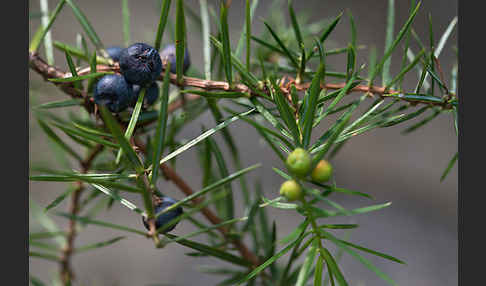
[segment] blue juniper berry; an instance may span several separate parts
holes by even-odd
[[[112,112],[116,113],[120,112],[124,110],[129,106],[130,94],[131,86],[128,84],[123,76],[119,74],[110,74],[102,77],[97,83],[94,90],[94,100],[96,104],[100,105],[104,105]]]
[[[127,82],[143,86],[149,84],[157,79],[162,70],[162,64],[161,59],[157,51],[152,47],[144,43],[136,43],[121,51],[119,63],[121,72],[125,77]]]
[[[123,48],[119,46],[113,46],[106,48],[106,51],[110,57],[111,58],[115,61],[118,62],[120,58],[121,50],[122,52]]]
[[[147,89],[144,98],[144,102],[143,107],[147,107],[153,104],[157,99],[159,95],[159,88],[156,82],[153,82]],[[130,106],[133,107],[135,106],[138,99],[139,93],[140,95],[141,87],[138,85],[133,85],[131,90],[130,101]]]
[[[157,217],[155,224],[157,230],[172,220],[183,214],[183,210],[181,206],[180,206],[170,211],[161,215]],[[158,204],[155,208],[155,213],[156,215],[168,207],[176,203],[177,201],[169,197],[165,196],[161,198]],[[169,232],[173,230],[177,224],[175,224],[162,231],[165,233]],[[149,230],[149,226],[147,222],[145,217],[143,217],[143,223],[145,227]]]
[[[170,72],[172,73],[176,73],[176,49],[174,44],[168,44],[168,45],[164,47],[160,54],[163,64],[167,61],[171,62],[170,63]],[[185,73],[191,64],[190,59],[189,53],[187,47],[186,48],[184,57],[183,68],[183,73]]]

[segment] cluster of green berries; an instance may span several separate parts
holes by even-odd
[[[286,164],[289,171],[298,178],[303,178],[309,175],[314,182],[322,183],[328,181],[332,175],[333,167],[325,160],[320,160],[312,170],[312,159],[309,153],[305,150],[301,148],[297,148],[287,157]],[[280,194],[285,197],[290,201],[301,199],[303,195],[302,186],[295,180],[287,180],[280,186]]]

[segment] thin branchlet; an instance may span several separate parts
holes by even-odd
[[[62,282],[63,280],[64,285],[68,285],[70,281],[74,278],[74,274],[71,265],[71,259],[74,249],[74,242],[77,234],[76,227],[76,219],[70,219],[66,236],[66,246],[62,250],[60,261],[60,277]],[[84,189],[84,184],[80,181],[76,182],[77,187],[72,194],[70,204],[68,208],[69,213],[74,217],[80,212],[80,198],[82,193]],[[84,160],[79,161],[79,165],[81,166],[81,173],[87,173],[90,169],[93,162],[96,158],[103,150],[104,146],[100,144],[97,144]]]

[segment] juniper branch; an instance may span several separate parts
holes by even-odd
[[[222,81],[208,80],[185,76],[178,83],[176,74],[170,73],[170,79],[171,83],[180,87],[194,87],[209,91],[216,90],[240,92],[254,96],[259,96],[258,92],[270,95],[270,91],[264,88],[260,90],[255,90],[246,85],[241,83],[235,84],[231,87],[228,82]],[[64,72],[57,68],[47,64],[38,54],[30,52],[29,55],[29,61],[30,67],[46,79],[53,78],[68,78],[72,76],[70,72]],[[395,90],[387,90],[385,87],[377,86],[357,85],[348,92],[358,92],[373,95],[377,95],[383,98],[390,94],[397,94],[402,92]],[[78,98],[85,98],[87,107],[91,108],[94,104],[93,99],[88,97],[85,92],[75,89],[71,83],[55,83],[66,93]],[[445,109],[452,109],[452,106],[446,102],[429,102],[416,100],[412,100],[405,98],[396,98],[400,100],[416,104],[425,104],[433,106],[439,106]],[[97,72],[111,72],[120,73],[119,65],[116,62],[113,66],[103,65],[97,65]],[[327,83],[321,84],[321,88],[332,90],[342,89],[347,83]],[[310,82],[298,84],[291,79],[290,83],[293,83],[298,91],[307,90],[310,86]],[[85,75],[90,73],[90,68],[83,68],[78,71],[79,76]],[[285,94],[289,94],[289,90],[282,83],[280,87]],[[192,94],[187,100],[195,100],[201,96]],[[163,80],[162,73],[157,80]]]
[[[76,222],[74,219],[70,219],[66,237],[67,244],[62,250],[60,262],[60,277],[64,285],[68,285],[70,281],[74,278],[74,275],[71,266],[71,258],[73,253],[74,247],[74,241],[77,235],[76,228]],[[72,194],[70,203],[69,207],[69,212],[73,217],[77,215],[80,211],[79,202],[84,186],[82,182],[78,180],[76,189]],[[98,144],[88,156],[85,160],[78,162],[81,166],[81,173],[87,173],[91,167],[92,163],[97,156],[101,153],[103,149],[103,145]]]

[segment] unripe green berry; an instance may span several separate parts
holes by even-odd
[[[332,174],[333,169],[329,162],[325,160],[320,160],[312,172],[311,175],[312,180],[320,183],[325,182],[329,180]]]
[[[292,153],[291,152],[287,158],[286,163],[286,164],[289,170],[294,174],[300,177],[304,177],[305,176],[310,172],[311,164],[311,157],[307,151],[301,148],[296,148]]]
[[[281,185],[280,190],[280,195],[281,195],[287,198],[287,200],[292,201],[296,200],[302,197],[302,189],[300,185],[294,180],[287,180]]]

